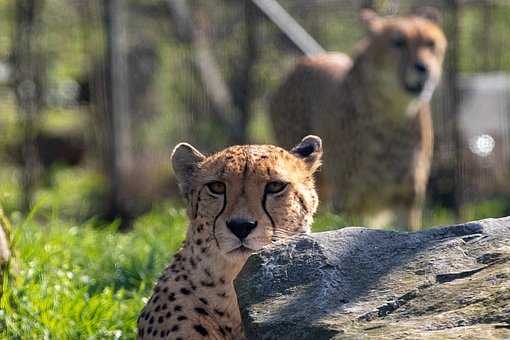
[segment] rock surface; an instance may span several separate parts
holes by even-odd
[[[510,339],[510,218],[491,219],[454,226],[430,229],[415,234],[362,228],[349,228],[303,236],[265,249],[250,258],[235,283],[247,338],[252,339],[405,339]]]

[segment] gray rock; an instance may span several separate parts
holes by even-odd
[[[235,283],[246,335],[248,339],[359,339],[373,338],[442,339],[510,338],[510,218],[491,219],[454,226],[430,229],[415,233],[408,233],[360,228],[349,228],[303,236],[264,249],[250,258]]]

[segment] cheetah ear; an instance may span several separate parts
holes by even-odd
[[[205,156],[192,146],[187,143],[179,143],[174,149],[171,156],[171,160],[173,169],[180,189],[183,194],[186,196],[190,188],[191,180],[193,174],[198,167],[201,162],[205,159]]]
[[[290,150],[291,153],[305,161],[305,162],[309,167],[312,172],[315,172],[321,163],[321,158],[323,153],[322,142],[320,137],[313,135],[309,135],[304,137],[300,143]]]
[[[368,29],[369,33],[376,33],[380,31],[381,30],[384,18],[380,17],[373,9],[368,8],[364,8],[360,10],[359,18],[363,25]]]
[[[414,15],[420,17],[427,19],[432,22],[439,26],[443,25],[442,24],[442,17],[441,13],[437,8],[428,6],[424,6],[426,7],[418,7],[413,10]]]

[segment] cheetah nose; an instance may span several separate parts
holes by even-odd
[[[257,221],[253,221],[239,218],[240,219],[233,219],[226,222],[226,224],[229,230],[242,241],[243,240],[244,240],[257,225]]]
[[[428,72],[428,67],[421,61],[417,61],[415,64],[415,69],[419,74],[426,75]]]

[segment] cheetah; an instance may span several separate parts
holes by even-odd
[[[190,222],[184,245],[176,254],[171,264],[164,270],[138,320],[138,339],[244,339],[238,304],[233,282],[250,255],[273,241],[283,240],[297,234],[310,232],[310,226],[318,204],[318,196],[314,187],[314,174],[320,165],[322,154],[322,143],[319,137],[307,136],[296,146],[289,151],[273,145],[251,145],[233,146],[206,157],[188,143],[182,143],[176,146],[172,155],[172,164],[178,184],[187,204],[187,212]]]
[[[279,145],[285,146],[297,136],[308,133],[320,134],[328,148],[319,185],[321,200],[330,203],[335,211],[343,212],[352,217],[367,217],[364,222],[377,226],[392,224],[401,227],[419,228],[431,163],[433,144],[433,129],[429,101],[440,78],[447,42],[444,34],[430,11],[423,16],[416,15],[388,17],[382,17],[370,10],[364,10],[360,16],[368,30],[368,37],[360,43],[353,59],[343,53],[326,53],[300,59],[274,94],[270,104],[271,119]],[[386,216],[385,221],[374,216]]]

